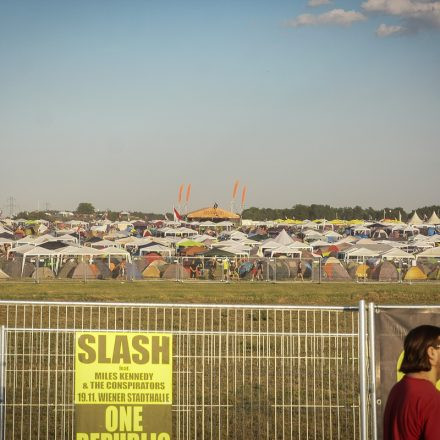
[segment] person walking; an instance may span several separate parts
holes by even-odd
[[[224,281],[227,282],[229,281],[229,270],[230,264],[228,258],[224,258],[223,263],[223,271]]]
[[[256,279],[262,281],[263,281],[263,264],[262,260],[258,260],[257,263]]]
[[[208,262],[208,277],[210,280],[214,280],[215,278],[215,272],[217,267],[217,263],[215,257],[212,257]]]
[[[383,440],[440,440],[440,393],[435,384],[440,380],[440,327],[429,325],[422,325],[411,330],[404,340],[404,355],[400,370],[405,375],[391,390],[385,407],[383,425]]]
[[[298,262],[297,269],[297,273],[296,280],[298,280],[298,278],[301,278],[302,281],[304,281],[303,275],[302,271],[303,273],[302,263],[300,259]]]

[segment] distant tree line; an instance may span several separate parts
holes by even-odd
[[[290,208],[279,209],[251,207],[243,211],[242,216],[243,219],[257,220],[263,221],[267,220],[286,219],[311,220],[324,218],[328,220],[338,219],[347,220],[357,219],[368,220],[379,220],[383,219],[385,213],[385,218],[406,221],[415,211],[406,212],[402,207],[375,209],[371,207],[367,208],[363,208],[359,206],[351,207],[342,207],[338,208],[327,205],[314,204],[308,205],[298,204]],[[440,216],[440,205],[420,207],[416,210],[419,216],[423,220],[429,218],[434,210]]]
[[[80,218],[87,221],[92,220],[100,220],[107,219],[113,222],[119,220],[124,220],[128,219],[125,215],[121,215],[119,211],[96,211],[92,204],[85,203],[81,203],[76,211],[73,211],[75,218]],[[51,210],[49,211],[23,211],[13,216],[18,219],[31,220],[42,220],[53,221],[57,220],[62,221],[67,221],[71,220],[71,217],[65,217],[60,215],[58,211]],[[146,221],[159,220],[165,220],[165,214],[137,212],[130,212],[130,221],[133,221],[137,219]],[[166,213],[166,216],[170,219],[174,218],[172,213]]]
[[[286,219],[311,220],[324,218],[328,220],[338,219],[347,220],[357,219],[368,220],[382,220],[385,212],[385,218],[406,221],[415,211],[406,212],[402,207],[375,209],[371,207],[367,208],[363,208],[359,206],[351,207],[342,207],[338,208],[327,205],[314,204],[308,205],[298,204],[290,208],[276,209],[251,207],[243,211],[242,216],[243,219],[257,220],[263,221],[267,220]],[[77,216],[90,220],[107,218],[111,221],[126,220],[125,215],[121,216],[120,212],[114,211],[97,212],[91,203],[80,203],[76,212]],[[30,220],[42,219],[51,221],[56,220],[62,220],[66,221],[70,219],[61,217],[57,211],[35,211],[29,212],[25,211],[17,214],[15,217]],[[164,214],[137,212],[130,212],[130,220],[139,219],[147,221],[165,219]],[[434,210],[440,217],[440,205],[433,205],[419,208],[416,210],[419,216],[423,220],[428,219]],[[169,219],[173,218],[173,213],[165,213]]]

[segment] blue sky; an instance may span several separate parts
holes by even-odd
[[[98,209],[121,209],[161,212],[172,209],[181,183],[192,183],[190,210],[217,203],[228,208],[235,179],[248,188],[246,206],[289,207],[297,203],[327,203],[336,206],[402,206],[407,209],[439,203],[440,75],[440,1],[421,0],[309,1],[206,1],[113,0],[45,1],[0,0],[0,208],[6,209],[7,197],[14,196],[20,210],[48,206],[54,209],[74,209],[80,201],[91,201]]]

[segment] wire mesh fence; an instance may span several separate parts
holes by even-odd
[[[73,383],[74,379],[74,333],[79,330],[167,332],[173,334],[173,439],[359,439],[360,414],[359,391],[359,308],[218,306],[206,305],[105,304],[93,303],[31,303],[2,301],[0,305],[0,323],[3,327],[2,355],[5,367],[3,371],[4,397],[2,405],[4,439],[74,439]]]
[[[131,262],[113,257],[107,259],[83,260],[76,258],[62,260],[59,265],[53,265],[51,260],[39,259],[24,260],[18,257],[10,261],[0,260],[0,282],[14,281],[29,282],[51,281],[64,282],[68,281],[87,282],[103,280],[128,281],[167,281],[190,282],[230,282],[234,283],[255,282],[322,282],[395,283],[440,282],[440,264],[437,260],[405,262],[400,260],[392,261],[376,259],[345,260],[330,256],[324,258],[312,257],[307,258],[240,256],[171,256],[145,255],[133,257]]]

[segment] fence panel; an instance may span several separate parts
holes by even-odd
[[[180,439],[360,439],[359,364],[359,308],[285,307],[190,305],[18,302],[1,301],[0,306],[0,325],[5,326],[5,397],[3,405],[4,422],[3,433],[5,439],[73,439],[74,334],[76,330],[85,330],[169,332],[173,334],[173,438]]]

